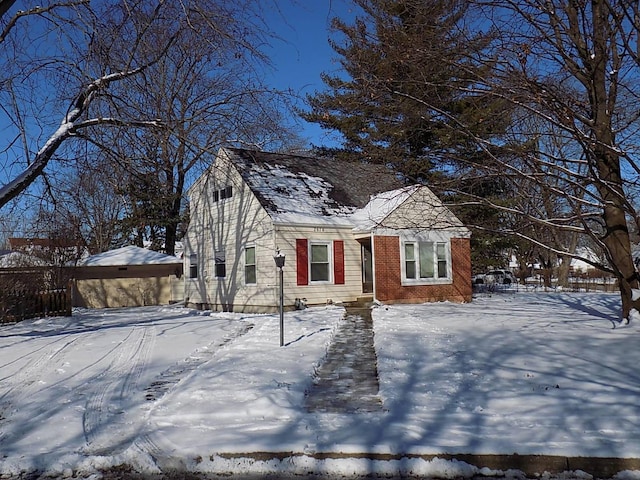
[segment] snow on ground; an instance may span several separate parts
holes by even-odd
[[[157,307],[79,311],[70,318],[50,318],[0,326],[0,477],[35,471],[49,475],[98,476],[98,470],[126,463],[147,474],[174,469],[203,473],[248,473],[321,471],[337,475],[406,472],[450,478],[473,476],[478,470],[464,463],[439,460],[371,461],[353,458],[319,460],[310,454],[325,452],[413,454],[455,453],[498,454],[545,454],[569,456],[640,457],[640,349],[636,348],[640,324],[618,325],[619,298],[616,294],[522,293],[478,297],[471,304],[436,304],[381,306],[373,310],[383,412],[358,414],[308,413],[301,407],[304,394],[345,312],[337,306],[285,313],[285,347],[279,347],[279,316],[200,312],[179,307]],[[283,460],[252,461],[231,455],[249,452],[297,452],[303,454]]]
[[[455,306],[442,304],[382,308],[376,314],[376,330],[383,400],[391,412],[385,432],[391,448],[405,452],[452,452],[542,454],[582,456],[640,457],[640,375],[637,370],[640,354],[634,346],[640,326],[614,328],[619,299],[618,295],[540,294],[477,298],[472,304]],[[394,321],[400,315],[411,322]]]

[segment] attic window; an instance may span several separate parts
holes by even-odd
[[[220,199],[231,198],[232,196],[232,186],[228,186],[223,189],[220,190]]]
[[[224,199],[231,198],[232,196],[232,186],[227,186],[224,188],[219,190],[215,190],[213,193],[213,201],[214,203]]]

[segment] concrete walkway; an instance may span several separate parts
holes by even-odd
[[[378,395],[379,385],[378,381],[377,360],[374,345],[373,323],[370,309],[364,306],[346,306],[346,317],[341,324],[329,349],[325,360],[318,370],[313,384],[307,391],[305,397],[305,408],[310,412],[349,413],[382,411],[382,403]]]

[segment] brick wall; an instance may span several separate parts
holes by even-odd
[[[451,238],[451,254],[453,278],[453,284],[418,285],[414,286],[401,286],[400,243],[397,236],[374,236],[375,283],[375,298],[388,303],[416,303],[442,301],[470,302],[472,294],[471,277],[470,240],[466,238]]]

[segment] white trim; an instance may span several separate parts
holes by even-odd
[[[375,242],[375,236],[373,232],[370,235],[371,246],[372,266],[372,273],[373,279],[372,292],[374,300],[377,301],[376,294],[376,288],[377,284],[376,279],[376,265]]]
[[[334,284],[334,277],[333,240],[315,240],[307,239],[308,257],[308,285],[330,284]],[[311,268],[312,262],[312,245],[323,245],[327,247],[328,263],[328,280],[313,280]]]
[[[258,261],[257,248],[255,243],[251,243],[245,245],[242,250],[243,278],[243,286],[256,286],[258,283],[258,267],[257,269]],[[247,283],[246,270],[247,266],[246,259],[246,250],[253,247],[254,251],[254,262],[253,264],[255,276],[255,282],[251,283]]]
[[[344,223],[340,221],[337,223],[333,223],[329,220],[324,223],[319,223],[315,217],[313,222],[306,223],[304,222],[286,221],[275,219],[269,214],[270,217],[275,228],[276,227],[305,228],[341,229],[342,230],[353,231],[353,225],[350,223]],[[341,220],[345,217],[332,216],[334,217],[324,217],[330,219],[336,218]]]
[[[401,286],[429,285],[448,284],[453,284],[453,275],[451,259],[451,245],[450,241],[443,241],[419,239],[404,239],[399,237],[401,277]],[[431,243],[434,245],[433,252],[433,259],[434,275],[437,275],[438,270],[437,249],[438,244],[445,244],[445,257],[447,264],[447,276],[440,278],[435,276],[432,278],[407,278],[406,267],[405,246],[408,244],[419,245],[419,243]],[[414,246],[416,275],[419,275],[420,268],[419,249]]]

